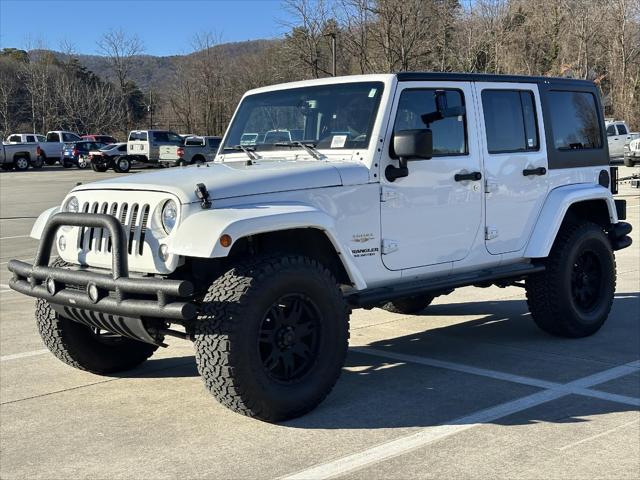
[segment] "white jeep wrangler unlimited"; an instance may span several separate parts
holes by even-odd
[[[340,374],[348,347],[350,309],[380,307],[409,314],[426,308],[434,297],[467,285],[524,285],[533,319],[546,332],[567,337],[589,336],[600,328],[610,312],[616,281],[614,251],[629,246],[631,226],[625,222],[625,203],[614,199],[604,121],[597,88],[591,82],[561,79],[465,74],[402,73],[325,79],[274,86],[247,92],[239,105],[214,162],[76,186],[60,206],[46,211],[37,219],[31,235],[41,241],[33,264],[11,260],[11,288],[36,298],[36,321],[44,342],[57,357],[69,365],[103,375],[132,368],[149,358],[169,334],[194,341],[198,368],[209,391],[223,404],[238,412],[271,422],[308,413],[327,396]],[[267,131],[289,132],[288,136],[265,141]],[[246,133],[260,133],[254,145],[242,144]],[[49,263],[54,244],[60,257]]]

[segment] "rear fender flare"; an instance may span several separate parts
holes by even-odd
[[[606,202],[610,223],[614,224],[618,222],[614,199],[610,191],[602,186],[590,184],[580,184],[560,187],[550,191],[544,204],[529,241],[525,250],[525,258],[544,258],[548,256],[567,212],[572,205],[580,202],[592,200],[599,200]]]

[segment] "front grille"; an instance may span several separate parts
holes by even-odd
[[[117,218],[123,226],[125,235],[128,255],[141,256],[145,253],[145,237],[150,210],[150,204],[145,204],[118,202],[85,202],[82,207],[82,213],[98,213],[109,214]],[[85,253],[92,252],[111,253],[112,243],[108,230],[100,228],[81,227],[78,237],[78,248]]]

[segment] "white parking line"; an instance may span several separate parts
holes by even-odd
[[[564,384],[558,384],[554,387],[459,418],[445,424],[422,429],[416,433],[409,435],[375,446],[363,451],[324,463],[282,478],[286,480],[315,480],[331,478],[358,470],[424,446],[452,435],[485,423],[505,417],[571,394],[579,394],[582,389],[624,376],[630,373],[637,372],[640,362],[636,361],[628,364],[612,368],[605,371]]]
[[[30,238],[30,236],[28,235],[17,235],[19,236],[14,236],[0,237],[0,240],[16,239],[21,238]]]
[[[557,449],[561,451],[571,448],[575,446],[609,434],[615,431],[637,423],[640,421],[637,419],[630,422],[620,425],[601,433],[585,438],[559,448]]]
[[[8,361],[18,359],[29,357],[36,356],[48,353],[50,351],[47,349],[42,349],[38,350],[30,351],[20,353],[0,356],[0,362]]]

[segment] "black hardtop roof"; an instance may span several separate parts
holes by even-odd
[[[594,82],[585,80],[569,78],[513,75],[506,75],[473,73],[451,72],[400,72],[396,74],[398,81],[454,81],[477,82],[496,82],[550,84],[589,86],[595,86]]]

